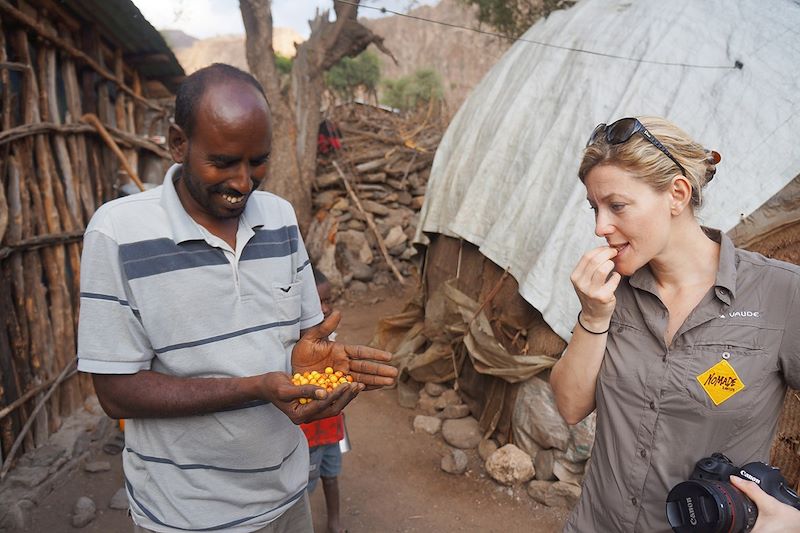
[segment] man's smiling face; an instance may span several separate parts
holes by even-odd
[[[272,133],[270,112],[264,97],[252,86],[238,80],[226,80],[212,83],[205,91],[197,105],[194,127],[190,138],[185,138],[173,152],[176,161],[183,164],[180,178],[176,184],[178,194],[188,213],[199,222],[206,221],[211,222],[238,217],[243,211],[250,195],[265,178],[271,149],[271,137]]]

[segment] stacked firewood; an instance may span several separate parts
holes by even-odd
[[[357,291],[369,289],[369,285],[385,285],[394,279],[402,283],[415,275],[417,254],[412,244],[426,192],[426,186],[435,151],[444,129],[441,117],[431,109],[422,109],[415,114],[403,115],[380,107],[360,104],[337,106],[331,114],[330,121],[340,135],[341,147],[319,155],[313,194],[313,204],[316,214],[307,237],[310,258],[335,286]]]

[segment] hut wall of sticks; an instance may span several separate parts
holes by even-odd
[[[169,157],[164,145],[175,88],[185,74],[163,39],[129,0],[17,0],[0,0],[0,267],[0,457],[5,475],[15,457],[41,444],[94,392],[87,377],[76,375],[76,331],[78,316],[81,239],[87,222],[100,204],[117,197],[126,185],[162,179]]]

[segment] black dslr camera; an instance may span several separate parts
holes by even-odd
[[[778,469],[761,462],[753,462],[740,467],[735,466],[726,456],[720,453],[715,453],[698,461],[688,481],[682,482],[673,487],[667,497],[666,508],[667,518],[673,531],[680,533],[714,533],[718,532],[743,533],[749,532],[755,524],[758,514],[755,504],[739,490],[728,482],[731,475],[755,482],[768,494],[780,501],[800,510],[800,501],[797,494],[790,488]]]

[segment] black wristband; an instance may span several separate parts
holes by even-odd
[[[585,331],[588,333],[595,335],[602,335],[608,333],[610,326],[605,330],[601,332],[598,332],[590,330],[583,325],[580,318],[581,316],[581,312],[580,310],[578,314],[577,321],[578,325]]]

